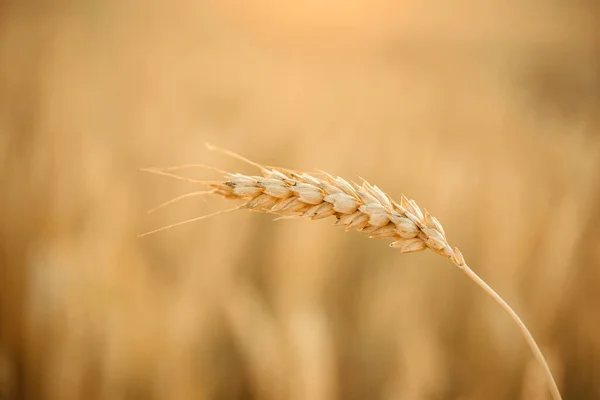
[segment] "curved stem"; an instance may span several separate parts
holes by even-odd
[[[491,296],[515,322],[523,334],[529,346],[538,362],[542,365],[548,380],[550,391],[554,400],[562,400],[560,393],[549,367],[539,347],[527,327],[515,312],[493,289],[465,264],[458,266],[464,271],[466,275]]]

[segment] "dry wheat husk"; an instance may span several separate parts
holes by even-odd
[[[402,195],[399,202],[393,200],[379,188],[364,181],[360,184],[326,174],[321,178],[280,168],[262,168],[263,176],[251,176],[240,174],[228,174],[223,182],[210,185],[213,194],[222,196],[229,199],[238,199],[245,202],[242,208],[284,216],[317,220],[329,217],[336,218],[335,224],[345,227],[346,231],[359,231],[367,234],[372,238],[392,239],[390,246],[398,249],[403,253],[416,252],[428,248],[458,264],[463,263],[447,242],[444,230],[438,220],[426,211],[422,211],[415,201]]]

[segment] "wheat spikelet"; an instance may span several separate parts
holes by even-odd
[[[244,209],[278,215],[283,218],[302,218],[315,220],[330,217],[336,218],[335,224],[344,227],[346,231],[357,231],[368,234],[370,238],[391,239],[390,247],[399,249],[401,253],[411,253],[428,249],[450,260],[499,304],[518,326],[537,360],[543,368],[549,383],[549,388],[554,400],[561,400],[560,393],[547,363],[532,335],[520,318],[504,300],[467,265],[459,248],[449,246],[442,224],[427,211],[419,207],[415,201],[402,195],[398,203],[379,188],[363,179],[360,184],[322,172],[319,177],[282,168],[262,166],[234,153],[207,145],[212,150],[218,150],[249,163],[261,170],[262,176],[248,175],[224,172],[225,180],[218,182],[210,182],[190,180],[169,171],[196,166],[223,172],[214,168],[201,165],[189,165],[159,169],[144,169],[149,172],[207,185],[211,190],[194,192],[176,198],[156,207],[152,211],[186,197],[207,194],[243,201],[241,206],[166,226],[140,235],[144,236],[189,222],[240,209]]]

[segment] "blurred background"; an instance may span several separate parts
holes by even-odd
[[[265,164],[312,171],[315,167],[352,180],[361,175],[398,198],[403,191],[441,220],[452,243],[460,246],[470,265],[514,307],[528,325],[546,355],[565,399],[600,399],[600,6],[596,1],[340,0],[277,1],[3,0],[0,5],[0,399],[313,399],[547,399],[546,382],[517,328],[498,306],[447,261],[430,252],[404,256],[380,242],[332,227],[332,221],[273,221],[271,216],[245,212],[227,214],[138,239],[137,233],[234,205],[220,198],[188,199],[148,216],[146,210],[179,194],[199,189],[193,184],[138,172],[140,167],[201,163],[236,172],[257,173],[251,166],[204,149],[207,141]],[[218,172],[188,171],[194,178],[217,179]]]

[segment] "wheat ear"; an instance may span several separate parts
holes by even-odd
[[[260,169],[263,176],[252,176],[236,173],[225,173],[225,180],[216,183],[190,180],[170,172],[179,169],[197,166],[217,170],[203,165],[191,165],[158,169],[143,169],[149,172],[198,183],[203,183],[210,187],[209,194],[245,201],[238,207],[174,224],[148,232],[140,236],[157,232],[168,228],[211,216],[240,209],[264,212],[290,218],[320,219],[332,216],[336,219],[335,225],[345,226],[346,231],[358,231],[369,234],[371,238],[382,238],[394,240],[389,246],[399,249],[401,253],[417,252],[428,249],[448,259],[497,302],[518,326],[538,362],[542,366],[548,381],[550,391],[554,400],[561,400],[561,396],[551,371],[539,347],[527,327],[511,307],[484,281],[467,265],[461,252],[448,244],[445,232],[439,221],[425,210],[421,210],[415,201],[402,195],[399,204],[378,187],[364,180],[359,184],[321,172],[323,178],[282,168],[263,166],[232,152],[207,145],[210,150],[217,150],[246,162]],[[185,197],[185,195],[172,200],[168,204]],[[207,192],[193,192],[201,195]]]

